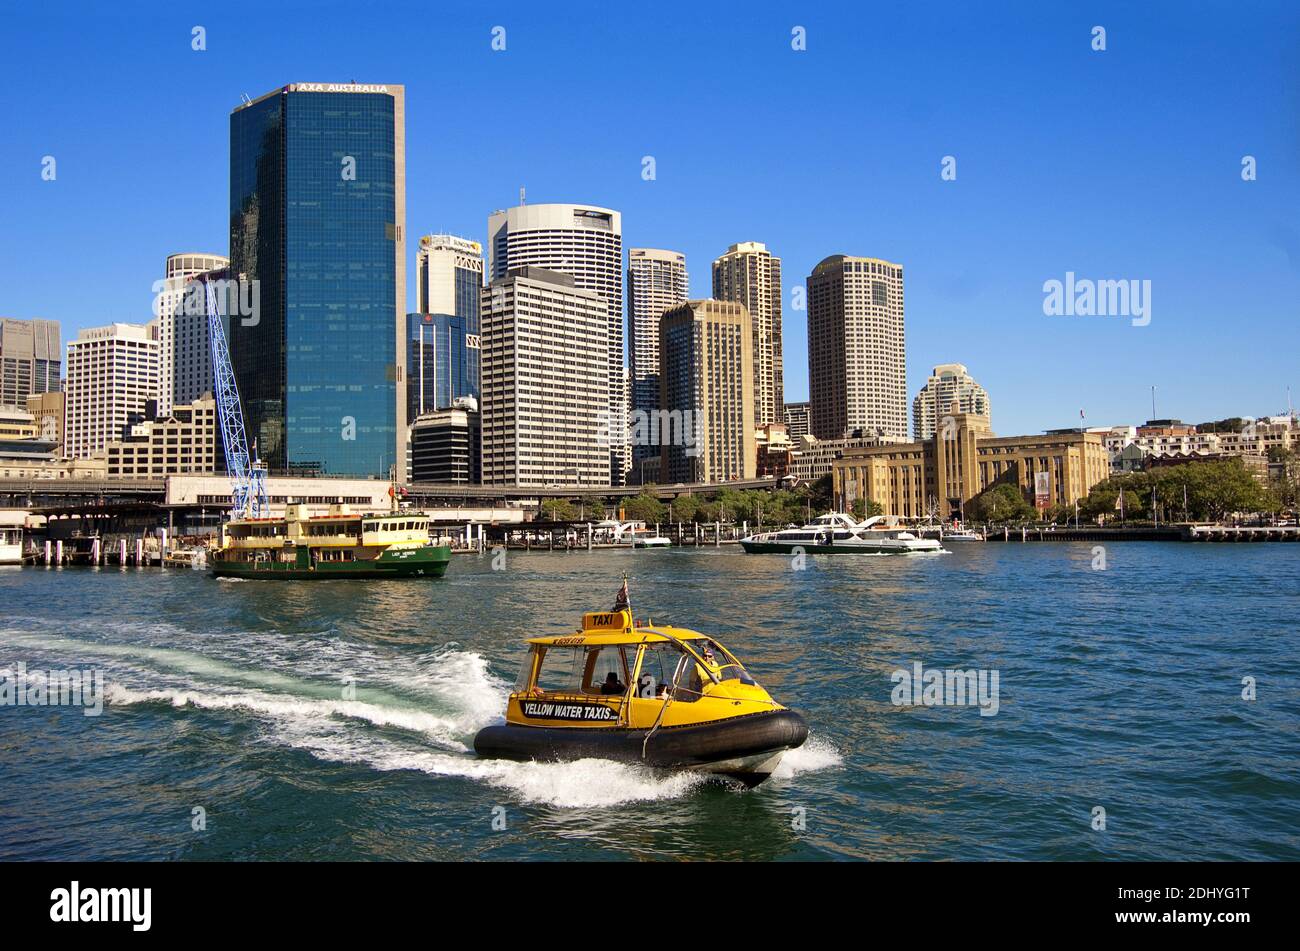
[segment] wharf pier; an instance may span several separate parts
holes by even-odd
[[[1030,527],[991,529],[986,533],[986,540],[993,542],[1096,542],[1119,541],[1234,542],[1300,542],[1300,527],[1292,526],[1175,525],[1159,527],[1147,526],[1113,527],[1082,526],[1077,528],[1065,527]]]

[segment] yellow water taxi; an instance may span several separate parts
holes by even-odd
[[[752,677],[738,659],[714,637],[684,628],[635,621],[626,597],[626,580],[612,611],[584,613],[580,630],[572,634],[528,639],[529,651],[508,701],[505,722],[481,729],[473,743],[479,756],[517,760],[562,761],[592,757],[639,763],[656,768],[695,770],[724,776],[754,787],[770,776],[786,751],[803,745],[809,729],[800,715],[776,702]]]

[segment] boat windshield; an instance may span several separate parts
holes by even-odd
[[[713,640],[704,640],[698,642],[694,645],[721,681],[736,680],[748,685],[756,685],[756,681],[751,677],[740,662],[725,647]]]
[[[637,647],[632,645],[576,646],[534,645],[534,652],[541,654],[535,682],[531,683],[533,693],[577,693],[595,696],[618,696],[626,692],[634,664]],[[527,691],[530,686],[532,667],[531,659],[525,665],[516,684],[517,692]]]
[[[645,645],[637,686],[636,697],[643,699],[661,699],[670,694],[675,701],[693,702],[701,697],[702,681],[697,666],[674,642],[653,642]]]

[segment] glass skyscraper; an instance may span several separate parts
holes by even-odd
[[[230,351],[251,440],[256,438],[259,455],[273,471],[312,471],[335,475],[382,475],[404,458],[406,434],[404,91],[403,86],[311,83],[285,86],[235,109],[231,114],[230,249],[232,276],[258,283],[259,312],[230,318]]]
[[[479,402],[479,354],[478,320],[461,315],[412,313],[408,315],[408,386],[407,390],[408,420],[412,423],[422,414],[452,407],[457,398],[468,396]]]

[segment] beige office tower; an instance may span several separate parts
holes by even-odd
[[[628,400],[624,378],[623,288],[622,278],[623,256],[620,213],[607,208],[572,204],[550,204],[522,205],[490,214],[488,224],[488,280],[503,278],[509,270],[527,265],[571,275],[577,288],[599,293],[607,303],[607,358],[608,426],[612,437],[609,471],[602,483],[622,485],[631,464],[630,446],[625,434]]]
[[[631,398],[630,404],[633,411],[649,413],[658,408],[659,392],[659,320],[666,311],[683,303],[688,299],[688,277],[684,254],[675,251],[632,247],[628,252],[627,285]],[[659,455],[658,446],[633,445],[633,465],[644,459]]]
[[[60,326],[58,321],[42,319],[25,320],[13,318],[0,318],[0,405],[23,406],[29,395],[58,391],[61,385],[60,374],[62,355],[60,344]]]
[[[940,427],[939,420],[954,413],[974,414],[988,419],[991,415],[988,393],[969,374],[966,366],[958,363],[936,365],[929,379],[913,400],[913,438],[919,441],[931,438]]]
[[[607,485],[609,477],[609,437],[601,428],[608,408],[608,303],[599,293],[577,287],[574,277],[536,267],[521,267],[495,280],[483,291],[481,307],[481,463],[483,484],[542,487],[558,485],[578,487]]]
[[[37,429],[37,438],[43,441],[54,443],[61,450],[64,439],[65,407],[65,393],[60,390],[27,396],[26,410],[33,416]]]
[[[195,293],[186,298],[186,284],[193,277],[204,272],[228,267],[229,259],[221,255],[198,253],[179,253],[167,257],[164,279],[154,283],[153,311],[159,327],[160,363],[159,415],[164,418],[175,404],[188,404],[213,389],[213,380],[205,298]]]
[[[752,332],[755,414],[755,425],[760,426],[770,422],[784,422],[784,392],[783,388],[781,259],[773,256],[761,242],[744,242],[731,246],[725,254],[713,262],[712,279],[714,299],[740,302],[746,306],[753,322]]]
[[[65,418],[64,451],[69,458],[87,458],[122,437],[127,425],[146,418],[148,401],[158,400],[161,377],[158,323],[154,321],[147,325],[115,323],[105,327],[84,329],[68,344],[67,377],[65,392]]]
[[[417,294],[419,314],[444,314],[465,317],[471,321],[470,327],[477,327],[480,291],[483,280],[484,264],[480,242],[445,234],[434,234],[421,237],[417,254]]]
[[[855,435],[908,437],[904,327],[903,266],[878,259],[835,255],[822,260],[807,279],[809,389],[811,433],[818,439],[837,439]]]
[[[660,362],[661,448],[660,481],[664,483],[714,483],[755,477],[757,453],[754,422],[752,317],[743,303],[696,299],[664,313],[660,325]]]

